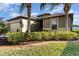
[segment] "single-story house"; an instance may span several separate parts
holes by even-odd
[[[35,17],[31,17],[31,25],[30,23],[31,27],[31,31],[40,31],[44,30],[48,31],[59,30],[66,30],[67,25],[66,27],[67,21],[65,18],[65,14],[60,13],[56,14],[52,14],[46,13],[45,14],[39,15]],[[20,16],[7,20],[10,31],[14,32],[19,31],[26,32],[27,30],[27,17],[23,16]],[[68,22],[69,30],[72,30],[73,17],[73,13],[68,14],[69,18],[68,17]]]

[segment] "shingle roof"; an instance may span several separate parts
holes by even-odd
[[[51,18],[61,16],[66,15],[64,13],[60,13],[52,14],[46,13],[41,15],[35,16],[31,16],[31,20],[38,20],[46,18]],[[6,20],[8,21],[15,20],[19,18],[22,18],[27,19],[27,16],[19,16]],[[46,17],[40,17],[44,15],[50,15]],[[69,15],[73,15],[73,13],[69,13]]]
[[[52,15],[49,13],[45,13],[37,16],[38,17],[45,15]]]
[[[63,13],[55,13],[57,14],[52,14],[46,17],[39,17],[39,19],[50,18],[62,16],[66,15]],[[73,15],[73,13],[69,13],[69,15]]]
[[[20,18],[28,19],[27,18],[27,16],[19,16],[6,20],[9,21],[14,20]],[[39,18],[37,17],[31,16],[31,20],[37,20]]]

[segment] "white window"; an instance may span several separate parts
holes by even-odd
[[[52,30],[56,30],[57,28],[57,19],[56,18],[52,18],[51,22],[51,26]]]

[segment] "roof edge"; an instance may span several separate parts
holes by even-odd
[[[5,21],[10,21],[15,19],[22,18],[27,19],[27,17],[25,16],[19,16],[12,18]],[[32,20],[34,20],[38,19],[36,17],[34,18],[31,17]],[[35,19],[35,18],[36,18],[37,19]]]

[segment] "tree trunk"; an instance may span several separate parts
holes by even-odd
[[[67,15],[67,32],[69,29],[69,21],[68,12]]]
[[[27,7],[27,14],[28,12],[27,17],[27,24],[28,22],[27,26],[28,24],[27,32],[30,33],[31,32],[30,28],[30,24],[31,16],[31,8]]]
[[[68,32],[69,28],[68,19],[68,13],[70,8],[68,3],[65,3],[64,6],[65,18],[65,22],[66,20],[65,25],[66,23],[65,27]]]
[[[65,26],[67,31],[69,30],[68,26],[69,28],[68,19],[68,13],[66,11],[65,16],[66,23],[65,21],[66,26],[65,24]]]

